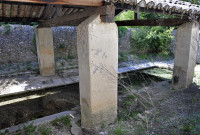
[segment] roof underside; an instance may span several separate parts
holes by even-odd
[[[186,2],[175,0],[0,0],[0,21],[3,22],[35,22],[45,20],[47,20],[58,17],[71,15],[84,11],[87,7],[92,6],[99,7],[97,6],[102,6],[106,2],[110,2],[115,4],[116,8],[121,9],[130,9],[135,10],[141,12],[148,12],[163,13],[186,16],[200,16],[200,7],[199,5],[195,5],[188,2]]]
[[[165,12],[170,14],[174,13],[182,15],[199,16],[200,14],[200,5],[190,4],[192,3],[188,2],[177,0],[106,0],[110,2],[112,2],[111,1],[116,4],[120,7],[120,5],[125,8],[128,4],[129,7],[134,7],[132,8],[137,7],[139,11],[139,8],[145,8],[147,12],[148,10],[150,11],[154,10],[156,12],[160,10],[160,11]]]

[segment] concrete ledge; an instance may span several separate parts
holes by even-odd
[[[68,77],[69,78],[64,78],[57,76],[50,77],[46,77],[36,76],[38,77],[31,76],[33,77],[29,77],[29,79],[23,78],[24,79],[15,77],[13,78],[8,78],[2,79],[0,80],[1,84],[3,81],[4,85],[1,86],[0,91],[0,97],[2,97],[12,95],[19,94],[31,91],[35,91],[43,89],[48,88],[54,87],[61,86],[69,84],[77,83],[79,81],[78,76]],[[4,86],[5,85],[7,86]]]
[[[33,74],[26,74],[20,73],[20,76],[11,76],[13,77],[8,76],[0,79],[0,98],[3,97],[11,95],[15,95],[25,93],[32,91],[36,91],[41,90],[46,88],[50,88],[55,87],[62,86],[79,82],[78,71],[79,70],[75,69],[70,71],[70,70],[62,74],[67,74],[63,76],[54,75],[56,76],[47,77],[37,76]],[[173,69],[173,61],[163,61],[159,62],[147,62],[139,64],[127,64],[128,67],[123,67],[118,69],[118,74],[123,73],[140,70],[144,70],[144,69],[156,67],[167,68]],[[68,74],[70,74],[73,73],[73,74],[70,78]]]
[[[60,118],[62,116],[71,115],[69,116],[74,116],[76,112],[74,111],[67,111],[63,112],[52,115],[37,119],[33,121],[30,121],[26,123],[21,124],[14,126],[4,129],[0,130],[0,134],[2,131],[3,133],[7,130],[10,132],[8,133],[12,133],[17,131],[18,130],[23,130],[24,126],[26,127],[33,123],[33,126],[36,126],[44,124],[48,122],[50,122],[56,119],[56,118]]]
[[[118,69],[118,73],[124,73],[134,71],[145,69],[152,68],[156,67],[169,69],[173,69],[173,66],[174,62],[172,59],[171,61],[167,61],[153,62],[148,62],[139,64],[131,65],[127,66],[129,67],[123,67]]]

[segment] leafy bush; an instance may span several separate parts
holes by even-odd
[[[125,11],[115,18],[115,21],[129,20],[133,20],[134,18],[134,11],[128,10],[129,11]],[[123,26],[119,27],[118,28],[119,38],[123,37],[126,33],[127,32],[129,27]]]
[[[31,51],[35,56],[37,56],[37,51],[36,38],[36,34],[34,33],[32,42],[33,44],[33,49],[32,47]]]
[[[118,60],[119,62],[123,62],[128,60],[128,54],[124,52],[120,52],[119,55]]]
[[[121,38],[127,33],[128,29],[127,27],[121,26],[123,27],[118,27],[118,30],[119,38]]]
[[[170,45],[169,45],[173,38],[172,34],[173,28],[168,28],[157,26],[155,27],[148,27],[136,30],[133,30],[132,39],[132,46],[131,46],[133,51],[138,54],[151,53],[159,53],[168,55],[168,54],[170,51]]]
[[[4,24],[4,34],[7,35],[11,32],[11,29],[10,24]]]

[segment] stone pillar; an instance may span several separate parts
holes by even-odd
[[[198,48],[197,60],[197,64],[200,64],[200,43],[199,41]],[[199,34],[200,36],[200,32],[199,30]],[[199,39],[200,41],[200,37],[199,35]]]
[[[43,76],[50,76],[55,74],[55,68],[54,53],[53,40],[53,36],[52,29],[50,28],[36,28],[36,39],[37,49],[38,61],[40,70],[40,74]]]
[[[199,27],[198,23],[192,22],[187,22],[179,27],[178,29],[177,36],[176,48],[175,55],[175,59],[173,76],[172,85],[173,83],[173,88],[178,89],[183,89],[188,88],[191,83],[193,82],[194,72],[194,68],[196,64],[196,59],[198,47],[199,37]]]
[[[80,93],[81,113],[81,117],[82,127],[87,128],[93,128],[97,127],[102,124],[106,124],[114,122],[117,115],[117,93],[118,59],[118,31],[117,27],[115,23],[105,23],[101,22],[100,15],[94,15],[89,18],[79,25],[77,31],[78,58],[79,63]]]

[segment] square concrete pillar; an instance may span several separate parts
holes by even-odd
[[[55,74],[55,68],[54,53],[53,40],[53,36],[52,29],[50,28],[36,28],[36,39],[37,49],[38,61],[40,70],[40,74],[43,76],[50,76]]]
[[[174,70],[173,74],[173,78],[172,82],[173,88],[178,89],[183,89],[188,88],[193,81],[194,73],[194,68],[196,64],[196,59],[198,47],[199,37],[199,24],[194,22],[187,22],[179,27],[178,29],[176,46],[175,57]]]
[[[118,63],[118,31],[117,27],[115,23],[102,23],[99,15],[94,15],[89,18],[79,25],[77,31],[78,58],[79,63],[80,93],[81,112],[82,120],[81,118],[82,127],[87,128],[94,128],[99,126],[103,124],[113,123],[117,115],[117,97]]]

